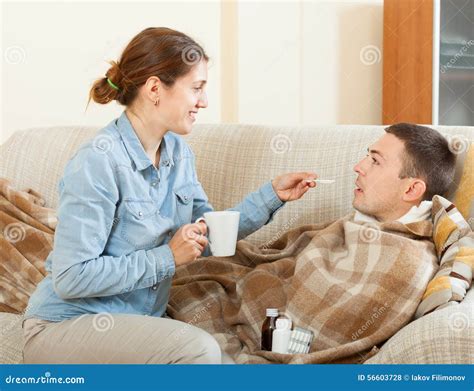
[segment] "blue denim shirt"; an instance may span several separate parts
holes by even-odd
[[[175,262],[168,243],[179,227],[195,220],[213,209],[196,175],[194,154],[182,138],[171,132],[166,133],[160,145],[160,160],[158,169],[150,160],[124,112],[79,149],[67,164],[59,186],[58,224],[54,235],[54,246],[45,263],[47,274],[31,297],[25,315],[25,319],[34,317],[52,321],[60,321],[85,314],[105,312],[162,316],[167,306],[172,278],[175,272]],[[230,210],[240,211],[239,240],[271,221],[273,214],[284,204],[275,193],[269,181],[257,191],[248,195],[240,204]],[[211,255],[208,247],[203,255]]]

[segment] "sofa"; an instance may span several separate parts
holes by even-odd
[[[320,178],[336,179],[334,184],[321,185],[311,190],[300,200],[287,204],[276,216],[272,222],[246,239],[261,245],[274,240],[287,230],[303,224],[324,222],[334,220],[351,211],[351,203],[356,175],[352,169],[356,162],[365,155],[367,147],[384,133],[383,126],[342,125],[334,126],[289,127],[235,124],[196,125],[192,133],[186,137],[196,155],[197,170],[201,182],[216,210],[228,208],[239,202],[242,197],[279,173],[303,170],[316,172]],[[474,290],[470,289],[462,304],[455,303],[410,322],[376,350],[376,354],[364,363],[371,364],[474,363]],[[57,185],[66,163],[80,145],[96,133],[98,127],[84,127],[65,126],[19,130],[0,146],[0,177],[8,178],[20,189],[31,188],[43,195],[47,206],[57,209],[58,201]],[[0,363],[21,363],[23,342],[21,324],[22,314],[0,313]],[[449,137],[455,135],[474,142],[474,127],[448,127],[438,126],[438,130]]]

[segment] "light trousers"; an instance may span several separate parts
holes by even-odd
[[[102,313],[104,314],[89,314],[59,322],[52,322],[34,318],[27,319],[23,323],[25,342],[23,353],[25,363],[37,364],[42,363],[61,363],[116,364],[121,363],[142,364],[189,363],[218,364],[222,362],[221,350],[216,340],[209,333],[190,324],[168,318],[138,315]],[[233,360],[226,356],[225,362],[229,364]]]

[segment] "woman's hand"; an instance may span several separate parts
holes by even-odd
[[[187,224],[180,227],[168,244],[173,254],[176,266],[187,264],[197,259],[202,253],[208,244],[208,241],[206,237],[207,227],[205,223],[201,222],[199,223]]]
[[[282,201],[286,202],[300,199],[307,191],[310,188],[316,187],[316,182],[305,182],[308,180],[316,179],[317,175],[313,172],[298,172],[296,173],[290,173],[282,175],[277,177],[272,180],[272,185],[274,190],[280,199]]]

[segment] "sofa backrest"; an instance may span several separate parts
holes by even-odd
[[[290,203],[278,213],[273,222],[247,238],[255,243],[267,243],[279,237],[285,231],[298,225],[330,221],[338,218],[351,211],[351,203],[356,175],[351,168],[363,157],[368,146],[384,133],[382,126],[345,125],[333,126],[293,127],[264,126],[237,124],[196,125],[191,135],[185,137],[196,155],[198,176],[215,209],[220,210],[234,206],[249,192],[255,190],[263,183],[284,172],[300,171],[314,171],[322,178],[336,179],[335,184],[319,186],[309,191],[301,200]],[[82,143],[93,137],[99,128],[87,127],[52,127],[16,131],[0,148],[0,176],[10,179],[20,189],[32,188],[44,196],[47,206],[56,208],[58,201],[57,185],[67,162]],[[436,129],[447,135],[456,136],[474,142],[474,127],[437,126]]]

